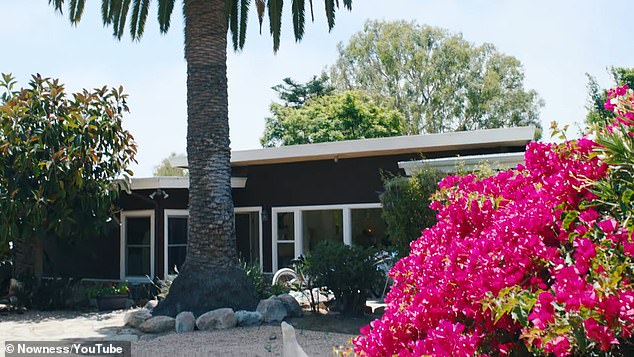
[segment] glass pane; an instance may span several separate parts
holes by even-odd
[[[386,227],[381,215],[382,211],[381,208],[372,208],[368,209],[352,209],[351,212],[352,238],[352,243],[360,246],[367,247],[372,246],[387,245],[385,229]]]
[[[296,258],[294,251],[294,243],[278,243],[278,269],[291,266],[291,261]]]
[[[260,237],[260,233],[259,229],[260,223],[259,221],[260,217],[259,212],[251,212],[250,215],[250,254],[251,254],[250,258],[252,263],[259,261],[260,257],[260,249],[259,245]]]
[[[277,239],[278,241],[283,240],[294,240],[294,212],[284,212],[282,213],[278,213],[278,219],[277,223],[278,227]]]
[[[132,245],[150,245],[151,219],[150,217],[126,217],[126,234],[127,244]]]
[[[150,275],[151,271],[150,260],[150,247],[128,247],[126,251],[126,276],[141,276]]]
[[[176,267],[179,271],[183,264],[185,260],[186,252],[186,246],[178,246],[174,247],[168,247],[168,274],[172,275],[176,273],[174,268]]]
[[[168,244],[187,244],[187,224],[188,220],[187,217],[168,217]]]
[[[337,210],[328,210],[306,211],[302,211],[303,239],[303,249],[305,253],[308,252],[315,247],[318,242],[324,240],[343,241],[343,211],[339,209]]]

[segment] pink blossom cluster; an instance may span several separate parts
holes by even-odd
[[[362,356],[423,355],[445,356],[506,355],[517,349],[565,356],[581,345],[606,351],[619,344],[619,339],[630,339],[634,330],[634,290],[628,274],[632,273],[634,250],[631,233],[607,211],[594,204],[598,198],[590,189],[593,183],[606,178],[608,167],[594,152],[601,146],[586,137],[561,144],[531,143],[526,147],[525,164],[484,179],[477,179],[475,175],[449,176],[439,183],[440,190],[430,206],[438,211],[438,224],[423,231],[422,236],[411,244],[411,253],[396,264],[390,273],[395,282],[386,299],[387,307],[383,317],[370,323],[354,341],[355,352]],[[605,107],[615,112],[618,121],[606,129],[611,132],[620,125],[630,128],[634,125],[634,93],[625,86],[610,91]],[[484,303],[492,300],[499,306],[511,306],[500,314]],[[521,292],[512,300],[504,300],[511,289]],[[580,330],[586,335],[582,344],[574,332]]]

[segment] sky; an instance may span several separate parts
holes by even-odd
[[[525,70],[525,88],[536,90],[545,103],[541,111],[542,125],[547,129],[551,121],[573,125],[584,121],[587,99],[587,73],[594,75],[602,86],[611,86],[611,80],[606,68],[613,66],[634,67],[634,47],[629,34],[634,1],[616,0],[603,2],[587,0],[391,0],[354,0],[352,12],[341,10],[337,12],[335,29],[328,33],[322,2],[317,0],[315,4],[315,22],[307,24],[304,39],[299,44],[293,39],[290,12],[290,1],[286,1],[280,50],[274,54],[266,20],[260,35],[254,6],[250,15],[246,45],[243,51],[228,53],[229,113],[232,150],[257,149],[271,102],[277,99],[272,87],[286,77],[305,82],[335,62],[338,55],[337,43],[346,43],[353,34],[361,30],[366,20],[405,20],[444,28],[454,33],[462,33],[465,39],[476,44],[493,43],[499,51],[519,59]],[[130,113],[124,118],[124,127],[132,133],[138,145],[137,163],[132,167],[135,177],[150,177],[155,167],[171,153],[184,153],[186,148],[186,65],[183,53],[183,23],[180,5],[175,7],[170,30],[164,35],[159,33],[155,6],[150,11],[142,41],[134,42],[127,36],[118,41],[112,37],[112,30],[101,25],[99,0],[89,0],[82,21],[77,27],[71,26],[66,16],[56,14],[46,0],[0,0],[0,73],[13,73],[21,86],[26,86],[31,75],[36,73],[59,79],[70,92],[86,88],[122,85],[129,96]]]

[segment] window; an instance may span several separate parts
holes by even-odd
[[[187,245],[188,223],[188,210],[164,210],[165,220],[165,261],[166,265],[164,269],[167,275],[174,275],[181,267],[185,260]]]
[[[122,220],[121,231],[121,246],[120,279],[145,279],[146,275],[152,277],[154,276],[154,210],[143,210],[141,211],[126,211],[121,213]]]
[[[260,246],[260,232],[261,228],[260,219],[260,213],[259,209],[252,210],[248,208],[235,208],[235,225],[236,243],[239,257],[245,261],[252,263],[259,262],[261,261]]]
[[[164,275],[170,275],[175,274],[176,269],[180,269],[185,260],[187,248],[188,222],[188,210],[166,209],[164,213]],[[261,207],[235,208],[236,240],[237,248],[242,258],[252,262],[259,261],[262,265],[261,236],[261,224],[260,220],[261,212]]]
[[[385,225],[381,217],[381,205],[377,203],[369,203],[367,204],[352,204],[272,208],[272,234],[273,238],[272,265],[273,271],[290,265],[292,260],[302,254],[306,254],[322,240],[342,241],[346,244],[358,244],[362,246],[376,245],[383,242],[385,235]]]
[[[358,245],[366,248],[372,246],[386,245],[386,226],[381,216],[382,212],[381,208],[365,208],[361,209],[351,209],[351,214],[352,244]]]

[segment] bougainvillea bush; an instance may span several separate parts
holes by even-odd
[[[533,142],[526,146],[525,165],[485,178],[450,176],[441,181],[431,207],[438,210],[438,223],[411,244],[411,254],[397,263],[391,272],[394,284],[386,299],[387,306],[384,316],[364,328],[354,342],[356,354],[374,356],[452,356],[534,354],[565,356],[572,354],[626,354],[631,352],[631,339],[634,328],[634,288],[632,284],[634,245],[632,238],[632,220],[634,188],[633,134],[634,128],[634,94],[624,86],[611,91],[605,107],[617,113],[618,119],[607,127],[593,130],[593,135],[559,144]]]

